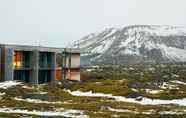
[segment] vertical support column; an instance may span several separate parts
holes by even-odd
[[[52,54],[52,70],[51,77],[52,75],[51,79],[52,77],[51,81],[55,81],[56,75],[56,53],[54,51]]]
[[[2,81],[2,60],[1,62],[2,55],[1,57],[2,54],[2,52],[1,54],[2,50],[0,46],[0,81]]]
[[[13,80],[13,70],[14,72],[13,67],[13,58],[14,52],[13,48],[5,48],[5,79],[6,81]]]
[[[69,64],[68,68],[69,78],[71,81],[72,77],[71,72],[71,68],[72,64],[71,66],[72,62],[71,49],[70,50],[70,51],[68,55],[69,55]]]
[[[38,50],[34,50],[31,55],[31,61],[32,59],[31,63],[33,67],[32,78],[31,79],[31,83],[36,84],[38,84],[38,80],[39,70],[39,51]]]
[[[5,81],[5,47],[3,46],[1,46],[1,81]]]
[[[62,80],[66,80],[67,78],[67,74],[66,76],[67,72],[67,55],[66,50],[65,48],[63,53],[62,51]]]

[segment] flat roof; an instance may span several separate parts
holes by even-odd
[[[76,48],[66,48],[52,47],[39,46],[29,45],[18,45],[4,44],[0,44],[0,46],[3,46],[7,48],[13,48],[15,50],[19,50],[30,51],[39,50],[37,51],[41,51],[45,52],[43,51],[50,52],[60,52],[58,53],[66,51],[68,52],[75,53],[80,53],[80,50]]]

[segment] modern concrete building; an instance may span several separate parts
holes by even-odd
[[[76,80],[80,81],[80,54],[79,50],[75,49],[59,48],[44,47],[38,46],[34,46],[12,45],[8,45],[0,44],[0,60],[1,64],[0,69],[0,79],[1,81],[12,80],[21,80],[29,83],[40,84],[47,82],[55,81],[59,81],[63,79]]]

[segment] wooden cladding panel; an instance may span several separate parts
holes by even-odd
[[[60,70],[56,70],[56,73],[55,80],[61,80],[62,78],[62,71]]]
[[[66,79],[71,80],[78,80],[79,82],[80,78],[80,70],[76,69],[78,70],[74,69],[76,70],[70,69],[72,70],[68,69],[67,69],[65,73],[66,73]],[[62,74],[63,74],[61,69],[57,69],[56,72],[55,80],[62,80]]]

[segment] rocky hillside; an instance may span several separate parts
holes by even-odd
[[[78,48],[80,48],[81,52],[82,59],[81,63],[82,65],[97,64],[125,64],[152,63],[156,63],[179,62],[186,62],[186,28],[182,27],[164,26],[139,25],[134,26],[130,26],[122,28],[113,28],[107,29],[101,32],[93,33],[89,35],[84,37],[80,40],[73,43],[72,46]]]

